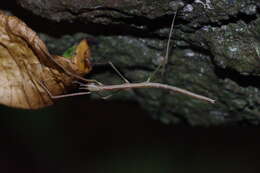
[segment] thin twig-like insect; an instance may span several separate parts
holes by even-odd
[[[92,67],[90,60],[90,49],[87,40],[83,40],[76,46],[75,53],[69,60],[62,56],[51,55],[48,50],[44,42],[37,36],[36,32],[32,30],[21,20],[13,16],[9,16],[0,11],[0,14],[0,67],[1,71],[0,76],[0,104],[16,108],[27,109],[39,109],[53,104],[53,99],[71,96],[82,95],[93,93],[99,94],[100,91],[122,90],[132,88],[157,88],[170,90],[212,103],[214,102],[214,100],[198,95],[182,89],[164,84],[150,82],[150,77],[147,82],[137,83],[131,83],[127,81],[111,63],[110,64],[124,80],[126,83],[119,85],[105,85],[100,82],[91,79],[89,80],[82,77],[91,71]],[[86,92],[66,94],[68,90],[72,85],[75,80],[80,82],[80,88],[85,90]]]
[[[215,100],[209,98],[177,87],[159,83],[150,82],[150,81],[155,74],[163,65],[163,72],[168,61],[169,54],[170,48],[170,43],[172,35],[175,20],[177,13],[177,11],[176,11],[173,18],[171,25],[170,32],[168,37],[166,53],[164,60],[148,78],[147,81],[138,83],[130,83],[117,69],[112,63],[113,62],[109,62],[110,65],[125,82],[126,83],[114,85],[105,85],[95,80],[89,80],[77,75],[71,73],[65,69],[64,70],[67,74],[72,76],[86,83],[78,82],[76,83],[80,84],[80,89],[84,89],[88,91],[86,92],[82,92],[67,94],[56,96],[54,96],[49,92],[47,87],[42,82],[41,84],[45,89],[47,91],[51,98],[56,99],[66,97],[82,95],[85,95],[93,93],[98,93],[102,91],[112,91],[132,89],[139,88],[156,88],[163,89],[182,94],[204,101],[211,103],[215,103]],[[58,65],[59,65],[51,55],[46,52],[46,53],[50,58],[52,60]]]

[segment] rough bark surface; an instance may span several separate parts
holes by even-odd
[[[98,45],[92,47],[93,59],[97,62],[111,61],[124,73],[125,77],[132,81],[144,81],[156,68],[165,54],[166,43],[172,19],[177,9],[177,14],[172,41],[172,47],[165,75],[157,74],[153,80],[173,85],[217,99],[217,104],[211,105],[179,95],[170,96],[169,93],[159,90],[136,90],[118,94],[113,98],[137,100],[154,118],[159,119],[166,123],[184,123],[192,125],[205,125],[203,126],[230,124],[260,124],[260,102],[259,97],[260,75],[259,46],[260,27],[259,13],[260,3],[256,0],[203,0],[199,1],[187,0],[143,0],[139,1],[117,0],[103,1],[73,0],[17,0],[18,4],[37,16],[41,16],[41,20],[46,21],[45,25],[57,28],[57,32],[41,29],[37,30],[46,33],[41,35],[51,50],[56,53],[60,53],[85,36],[94,38]],[[121,82],[113,71],[108,68],[97,67],[90,77],[109,84]],[[69,25],[75,25],[73,30],[63,28]],[[25,19],[31,17],[24,15]],[[38,26],[34,23],[36,30]]]

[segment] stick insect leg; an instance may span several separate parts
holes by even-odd
[[[123,75],[114,65],[110,60],[108,63],[112,68],[120,77],[125,83],[130,83]],[[121,90],[117,91],[113,94],[110,94],[106,96],[104,96],[100,93],[99,92],[95,92],[95,94],[96,94],[101,97],[101,98],[106,100],[107,99],[111,97],[116,93],[122,92],[120,91]],[[86,89],[86,85],[87,85],[89,84],[85,84],[81,82],[75,81],[76,82],[72,82],[80,85],[79,89],[87,90]],[[103,86],[103,84],[101,83],[99,83],[99,86]]]
[[[125,83],[130,83],[122,74],[114,65],[111,61],[108,62],[109,64],[118,75],[122,78]]]
[[[115,66],[110,60],[108,63],[112,68],[119,76],[125,83],[130,83],[123,75]],[[122,92],[120,91],[116,91],[115,93],[105,96],[103,96],[99,94],[97,93],[100,97],[101,96],[101,98],[105,100],[113,96],[114,94]]]
[[[92,93],[90,92],[82,92],[67,94],[63,94],[55,96],[53,95],[47,87],[45,83],[42,81],[39,82],[42,88],[47,92],[50,97],[50,98],[55,99],[63,98],[68,97],[83,95],[87,95]]]
[[[172,34],[173,32],[173,28],[175,23],[175,19],[178,11],[176,11],[173,17],[170,30],[167,43],[166,52],[165,56],[163,57],[159,57],[163,59],[163,60],[157,67],[154,72],[152,72],[146,81],[146,82],[150,82],[155,75],[155,73],[156,75],[161,68],[162,68],[162,75],[165,71],[166,65],[167,65],[169,57],[170,46]]]

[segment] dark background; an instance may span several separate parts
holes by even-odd
[[[57,173],[61,172],[70,173],[80,173],[84,172],[93,173],[169,173],[175,172],[178,173],[194,172],[203,173],[229,173],[233,172],[240,173],[259,172],[258,165],[260,158],[260,154],[259,150],[260,144],[259,138],[260,130],[257,128],[240,128],[232,127],[226,128],[222,127],[214,128],[196,128],[165,125],[157,121],[152,119],[134,103],[110,102],[105,101],[93,102],[88,101],[88,97],[75,97],[61,100],[51,107],[36,111],[29,111],[12,109],[2,106],[0,108],[0,132],[1,136],[0,149],[0,165],[1,173],[23,172],[32,173],[44,173],[49,172]]]

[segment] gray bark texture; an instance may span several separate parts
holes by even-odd
[[[214,99],[218,102],[212,105],[186,96],[157,89],[138,89],[117,93],[110,99],[137,101],[153,118],[158,119],[165,123],[181,123],[196,126],[235,125],[258,125],[260,121],[260,101],[259,97],[260,75],[260,23],[259,16],[260,2],[256,0],[105,0],[16,0],[19,6],[27,12],[14,14],[23,19],[45,40],[52,53],[60,54],[83,38],[87,38],[93,42],[92,47],[93,60],[95,65],[92,73],[87,78],[95,79],[105,84],[117,84],[123,82],[118,76],[105,62],[111,61],[131,82],[144,82],[161,62],[165,54],[167,41],[172,20],[175,14],[177,14],[172,37],[168,63],[163,74],[159,72],[154,76],[153,81],[176,86]]]

